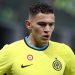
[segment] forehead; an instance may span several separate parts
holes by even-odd
[[[54,23],[55,17],[53,13],[46,14],[42,13],[39,13],[35,16],[34,16],[33,20],[38,21],[53,21]]]

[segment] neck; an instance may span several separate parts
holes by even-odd
[[[30,44],[40,48],[45,46],[47,44],[42,44],[37,41],[32,35],[31,33],[28,38],[28,40]]]

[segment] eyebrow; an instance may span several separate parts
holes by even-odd
[[[42,22],[37,22],[37,25],[39,23],[44,24],[42,23],[47,24],[55,24],[55,22],[46,22],[40,21]]]

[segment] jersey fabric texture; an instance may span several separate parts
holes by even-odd
[[[45,46],[45,48],[42,48],[42,49],[31,46],[28,44],[26,38],[25,40],[21,40],[16,42],[9,45],[7,45],[1,50],[0,51],[0,75],[5,75],[3,74],[7,73],[7,75],[75,75],[75,60],[74,55],[72,51],[67,45],[51,41],[50,40],[48,46]]]

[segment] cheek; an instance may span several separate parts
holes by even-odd
[[[35,32],[37,36],[38,33],[40,35],[43,31],[43,29],[39,27],[34,27],[33,30],[34,34]]]

